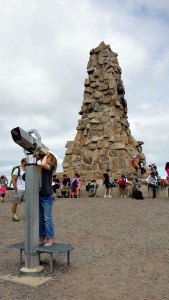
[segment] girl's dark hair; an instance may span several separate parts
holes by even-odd
[[[165,166],[165,170],[169,169],[169,162],[167,162]]]

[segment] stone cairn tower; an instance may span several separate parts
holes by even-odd
[[[90,51],[90,57],[87,66],[88,77],[84,83],[85,88],[83,104],[79,113],[82,117],[78,121],[77,132],[74,141],[68,141],[65,148],[67,148],[63,164],[63,170],[72,178],[74,173],[78,173],[84,183],[94,179],[96,180],[100,179],[107,168],[111,170],[114,178],[118,178],[123,173],[129,176],[133,171],[131,164],[131,159],[133,155],[137,155],[145,163],[145,157],[142,151],[142,141],[137,141],[132,137],[127,116],[127,103],[124,97],[125,91],[121,75],[122,72],[117,59],[118,54],[111,50],[110,45],[106,45],[103,41],[99,46]]]

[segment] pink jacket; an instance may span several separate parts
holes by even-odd
[[[1,187],[0,190],[0,194],[6,194],[6,188],[5,187]]]
[[[167,177],[167,181],[169,184],[169,169],[166,169]]]

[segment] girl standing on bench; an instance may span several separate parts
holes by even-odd
[[[42,175],[42,186],[40,191],[39,202],[39,226],[40,244],[44,244],[44,246],[49,247],[47,246],[52,246],[54,242],[54,226],[52,218],[52,209],[54,201],[54,197],[52,187],[52,176],[57,167],[57,160],[53,153],[50,150],[47,155],[39,156],[38,156],[37,160],[41,159]]]

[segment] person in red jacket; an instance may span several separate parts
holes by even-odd
[[[122,174],[121,177],[117,182],[117,184],[118,184],[121,196],[121,198],[124,197],[126,198],[127,196],[127,191],[128,181],[124,174]]]
[[[137,173],[139,168],[138,165],[138,164],[136,160],[136,156],[133,156],[132,161],[131,159],[131,164],[133,168],[134,168]]]

